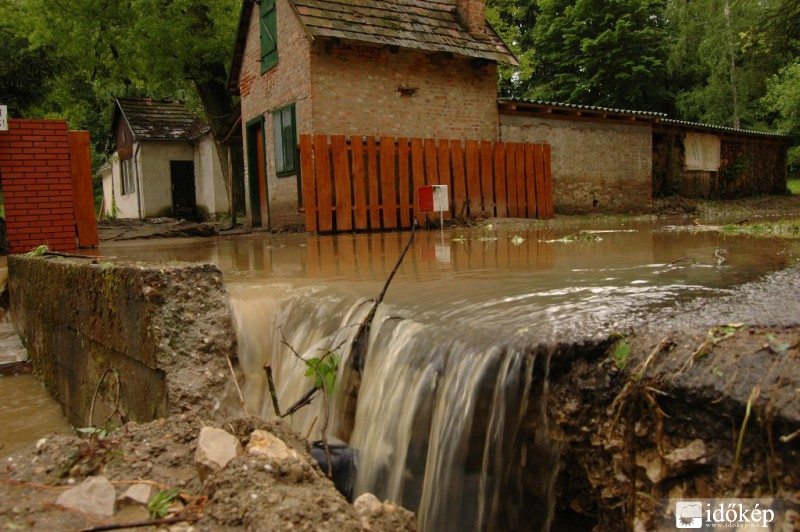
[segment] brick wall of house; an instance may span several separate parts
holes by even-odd
[[[247,139],[247,123],[258,116],[264,116],[270,219],[273,228],[304,224],[304,216],[298,209],[298,182],[296,176],[275,177],[272,111],[295,102],[298,133],[348,134],[493,140],[498,139],[497,77],[495,64],[442,54],[384,47],[338,43],[321,39],[312,43],[286,0],[277,0],[278,34],[278,65],[264,75],[260,74],[259,23],[257,7],[252,14],[239,76],[244,134]],[[249,189],[246,193],[249,220],[250,200]]]
[[[261,75],[258,7],[255,7],[250,19],[249,32],[241,65],[240,84],[243,132],[247,140],[247,123],[260,116],[264,116],[268,190],[272,228],[302,224],[304,219],[298,208],[297,179],[293,176],[276,178],[271,112],[293,102],[295,106],[298,134],[311,131],[310,70],[310,44],[304,29],[286,0],[278,0],[276,4],[278,33],[277,38],[279,59],[277,66],[265,74]],[[250,189],[246,186],[246,203],[250,220]]]
[[[6,234],[10,253],[26,252],[44,243],[52,250],[68,252],[74,252],[77,248],[67,123],[60,120],[43,120],[9,119],[9,131],[0,132],[0,184],[2,188],[6,219]]]
[[[500,117],[500,133],[502,141],[548,143],[552,146],[553,203],[555,212],[562,214],[646,212],[652,209],[652,130],[650,124],[630,125],[613,123],[609,121],[596,122],[571,119],[548,119],[502,113]]]
[[[497,85],[496,65],[492,63],[472,61],[461,57],[404,49],[393,50],[365,45],[339,44],[320,42],[314,44],[311,57],[313,78],[312,95],[314,133],[495,140],[498,136]]]

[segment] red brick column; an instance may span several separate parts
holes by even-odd
[[[73,252],[77,249],[67,123],[60,120],[9,119],[9,131],[0,131],[0,183],[4,198],[7,239],[10,253],[26,252],[43,244],[56,251]]]

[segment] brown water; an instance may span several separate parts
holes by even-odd
[[[59,405],[48,394],[40,382],[32,375],[17,375],[19,376],[0,377],[0,433],[0,457],[7,457],[18,448],[54,433],[71,434],[71,430],[64,418]]]
[[[343,437],[360,452],[356,493],[368,491],[416,510],[423,531],[516,529],[524,509],[538,508],[538,528],[547,530],[552,513],[551,486],[558,468],[556,448],[543,440],[548,428],[540,407],[550,355],[535,346],[607,335],[650,319],[655,311],[681,302],[726,294],[736,286],[796,263],[797,245],[780,241],[725,237],[715,232],[644,222],[598,225],[585,221],[560,230],[500,227],[419,231],[374,320],[353,431],[346,430],[341,389],[331,397],[332,417],[328,434]],[[270,363],[284,410],[311,386],[303,364],[291,351],[309,359],[332,351],[342,358],[337,382],[346,382],[350,344],[357,328],[396,262],[409,236],[409,232],[328,236],[254,234],[205,240],[180,240],[103,244],[101,254],[130,258],[213,262],[222,269],[229,292],[239,346],[239,359],[248,380],[242,385],[249,410],[265,417],[274,416],[262,366]],[[299,432],[319,438],[324,411],[320,400],[312,407],[301,410],[290,419]],[[530,485],[533,476],[541,486],[538,496],[513,505],[509,486]],[[536,456],[528,456],[519,442],[523,429],[527,439],[539,442]],[[563,239],[586,230],[594,231],[592,238]]]

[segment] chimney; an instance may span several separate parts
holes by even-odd
[[[471,34],[485,34],[485,0],[456,0],[456,5],[457,13],[461,21],[466,27]]]

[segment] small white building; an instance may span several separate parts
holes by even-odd
[[[116,98],[112,125],[114,149],[108,163],[97,172],[102,176],[104,200],[101,215],[122,218],[173,217],[195,219],[214,219],[229,212],[229,203],[221,167],[210,128],[187,109],[183,103],[166,100]]]

